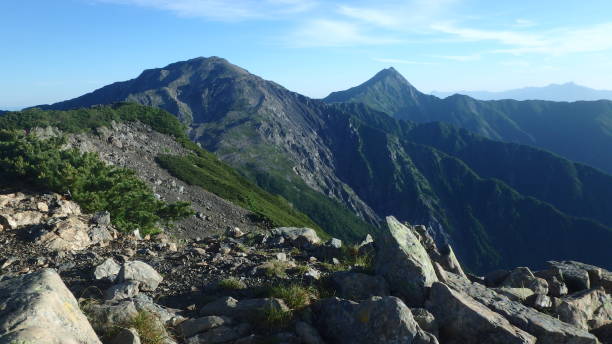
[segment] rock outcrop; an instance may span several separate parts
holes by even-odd
[[[425,249],[413,229],[402,224],[392,216],[386,218],[387,224],[387,230],[381,234],[381,240],[377,244],[377,253],[376,274],[385,278],[389,285],[391,291],[405,299],[410,306],[420,306],[426,301],[428,289],[437,279],[432,263]]]
[[[68,343],[101,344],[101,343],[84,314],[80,310],[79,305],[72,293],[67,289],[59,275],[54,270],[46,269],[28,275],[0,280],[0,343],[30,343],[45,344]]]

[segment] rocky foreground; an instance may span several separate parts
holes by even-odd
[[[338,238],[324,242],[313,230],[305,228],[278,228],[267,231],[248,231],[230,226],[222,236],[179,240],[165,234],[145,238],[138,233],[117,233],[107,213],[84,215],[75,203],[57,194],[17,193],[0,195],[0,343],[237,343],[446,343],[547,343],[554,344],[612,343],[612,273],[601,268],[572,261],[549,262],[546,270],[532,271],[526,267],[495,271],[481,277],[464,272],[450,246],[438,247],[424,226],[409,226],[389,217],[384,232],[374,241],[369,236],[360,245],[346,246]]]

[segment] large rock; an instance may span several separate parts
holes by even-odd
[[[509,273],[509,274],[502,283],[502,286],[506,287],[515,288],[526,288],[530,289],[537,294],[548,295],[548,284],[545,279],[537,277],[533,274],[529,268],[525,267],[517,267]]]
[[[207,304],[200,309],[200,315],[206,316],[213,315],[226,316],[239,319],[248,320],[258,313],[269,308],[273,308],[285,312],[289,311],[289,309],[286,305],[283,300],[274,298],[265,298],[237,300],[231,297],[224,297]]]
[[[93,273],[96,280],[106,279],[112,282],[116,279],[122,267],[111,258],[107,258],[103,263],[99,265],[95,268]]]
[[[283,238],[294,246],[300,248],[309,248],[320,244],[321,240],[314,229],[308,228],[286,227],[280,227],[272,230],[272,234],[278,236],[282,236]]]
[[[369,275],[362,273],[344,271],[332,273],[330,280],[334,288],[337,292],[337,296],[341,298],[353,300],[363,300],[368,299],[372,296],[385,296],[389,295],[389,289],[386,282],[383,277]]]
[[[119,282],[132,281],[140,282],[140,289],[146,291],[154,291],[164,278],[149,265],[140,261],[131,261],[125,263],[121,268],[118,276]]]
[[[73,215],[51,224],[49,230],[43,230],[39,231],[35,240],[39,244],[50,250],[59,251],[63,251],[82,250],[88,248],[92,243],[88,233],[88,225],[82,219],[75,215]]]
[[[556,262],[552,261],[548,263],[552,266],[557,268],[567,275],[573,276],[575,274],[579,275],[581,287],[584,287],[585,273],[589,278],[589,287],[593,288],[602,287],[605,289],[608,294],[612,294],[612,272],[595,266],[573,261]]]
[[[391,216],[386,218],[387,224],[387,230],[382,233],[377,244],[376,273],[384,277],[387,281],[392,292],[400,296],[412,306],[418,307],[422,305],[426,298],[428,289],[437,279],[435,271],[427,252],[413,231]]]
[[[208,331],[194,336],[187,339],[186,342],[188,344],[216,344],[225,343],[236,340],[247,334],[250,328],[249,324],[241,324],[233,327],[228,326],[224,326],[216,327]]]
[[[7,229],[15,229],[23,227],[40,223],[43,218],[43,214],[38,211],[21,211],[13,214],[7,213],[0,213],[0,225],[3,225]]]
[[[195,319],[190,319],[183,322],[178,325],[178,328],[182,336],[186,337],[190,337],[202,332],[204,332],[217,327],[231,325],[233,321],[229,318],[224,316],[206,316]]]
[[[305,322],[301,321],[297,321],[295,327],[295,331],[298,335],[304,344],[326,344],[320,336],[316,328]]]
[[[511,323],[515,326],[537,337],[539,344],[597,344],[596,338],[585,330],[572,326],[546,314],[537,311],[518,302],[513,301],[502,295],[477,283],[472,283],[462,278],[451,273],[447,273],[447,283],[451,288],[471,297],[493,311],[502,315]]]
[[[550,261],[546,263],[548,263],[552,268],[557,270],[562,277],[564,282],[567,286],[569,293],[572,293],[584,290],[590,289],[591,285],[589,275],[589,270],[586,269],[577,262],[567,261],[560,262],[554,261]]]
[[[431,338],[421,330],[413,317],[409,308],[397,297],[388,296],[386,297],[375,297],[359,303],[334,297],[322,300],[315,304],[314,309],[317,315],[317,326],[322,336],[328,341],[334,343],[368,344],[387,343],[416,343]]]
[[[443,283],[435,282],[432,287],[429,299],[426,304],[428,310],[432,312],[439,324],[440,338],[443,343],[460,343],[469,344],[488,343],[511,344],[536,343],[536,338],[511,324],[505,318],[489,309],[469,296],[465,295],[453,290]]]
[[[612,297],[606,293],[603,288],[599,288],[580,292],[567,296],[559,300],[555,305],[554,309],[560,320],[569,323],[586,330],[596,329],[605,325],[612,323]]]
[[[101,344],[87,319],[80,309],[76,299],[66,287],[57,273],[51,269],[45,269],[34,273],[0,281],[0,343],[35,343],[39,344],[52,343],[82,343]]]

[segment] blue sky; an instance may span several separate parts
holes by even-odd
[[[612,89],[612,0],[566,1],[416,0],[342,1],[328,0],[5,0],[0,2],[0,109],[48,103],[75,97],[110,83],[136,77],[143,69],[161,67],[173,62],[200,56],[220,56],[256,74],[311,97],[323,97],[332,91],[348,88],[364,81],[383,68],[393,66],[421,91],[488,90],[493,91],[571,81],[598,89]]]

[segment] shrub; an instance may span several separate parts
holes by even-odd
[[[286,311],[271,304],[257,311],[253,316],[250,322],[260,331],[266,333],[278,332],[287,328],[291,323],[293,319],[293,315],[292,311]]]
[[[188,203],[180,202],[169,204],[156,199],[152,191],[133,171],[106,165],[94,153],[82,153],[75,149],[62,149],[65,143],[65,138],[53,138],[46,140],[39,140],[35,137],[14,131],[0,131],[0,180],[5,183],[22,182],[64,194],[68,194],[88,213],[105,210],[110,212],[113,224],[120,230],[128,232],[139,228],[144,235],[159,232],[159,225],[166,225],[193,213]]]
[[[245,283],[239,279],[234,277],[231,277],[220,280],[217,284],[219,288],[226,290],[237,290],[244,289],[247,287]]]

